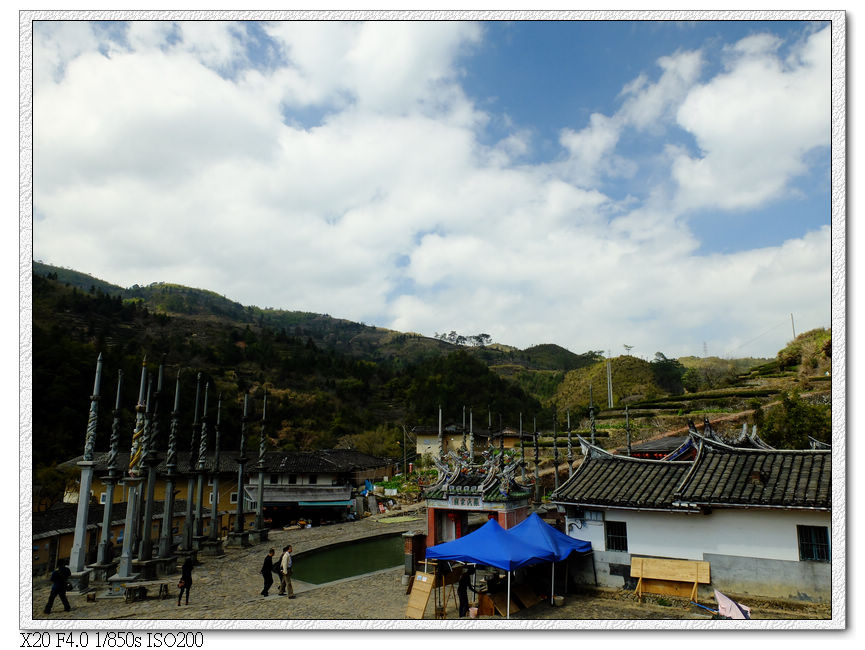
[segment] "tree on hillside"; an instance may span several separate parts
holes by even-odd
[[[392,425],[381,425],[372,430],[356,434],[350,434],[340,438],[337,448],[353,449],[371,455],[381,457],[401,457],[402,430]]]
[[[686,369],[675,359],[669,359],[660,351],[655,354],[654,360],[650,364],[655,381],[659,387],[671,394],[678,395],[684,393],[683,378]]]
[[[828,404],[812,404],[801,397],[798,390],[782,393],[780,404],[768,410],[762,417],[762,425],[761,438],[774,447],[784,449],[807,449],[809,445],[808,436],[827,443],[831,441],[831,412]]]

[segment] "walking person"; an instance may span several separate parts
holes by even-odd
[[[278,564],[277,572],[280,578],[280,583],[279,588],[278,595],[282,596],[286,595],[286,581],[284,571],[283,562],[289,547],[285,546],[282,550],[282,553],[279,559]]]
[[[181,578],[179,584],[179,591],[177,605],[181,606],[181,597],[185,590],[186,597],[185,604],[189,605],[189,596],[192,583],[192,579],[193,561],[191,557],[187,557],[181,569]]]
[[[273,583],[273,574],[274,570],[273,559],[275,552],[274,548],[270,548],[268,553],[264,560],[264,562],[261,571],[264,581],[264,587],[261,593],[262,596],[268,596],[269,589]]]
[[[292,571],[293,559],[291,554],[293,546],[289,545],[284,548],[284,552],[280,562],[281,568],[281,574],[280,595],[285,595],[287,591],[288,598],[292,599],[296,597],[293,592],[293,587],[291,579]]]
[[[58,566],[51,574],[49,578],[52,584],[49,599],[44,609],[44,614],[50,614],[56,597],[59,597],[64,607],[65,611],[70,611],[71,607],[66,596],[68,581],[71,577],[71,571],[66,565],[66,561],[62,559],[58,561]]]

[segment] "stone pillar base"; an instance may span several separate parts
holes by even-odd
[[[249,531],[249,536],[251,544],[257,544],[268,541],[268,529],[264,528],[260,529],[254,529]]]
[[[139,579],[144,580],[153,580],[157,579],[157,568],[158,560],[133,560],[132,564],[133,568],[138,571]]]
[[[115,574],[119,561],[115,560],[104,564],[92,564],[87,567],[91,572],[91,581],[97,583],[105,583],[109,577]]]
[[[247,547],[252,545],[249,538],[250,536],[248,531],[243,531],[241,532],[229,532],[225,544],[226,547]]]
[[[166,557],[160,557],[153,560],[155,566],[157,579],[162,579],[178,572],[177,563],[177,557],[173,556]]]
[[[192,548],[197,551],[201,549],[203,543],[210,540],[209,536],[203,535],[193,536],[192,544]]]
[[[88,568],[80,572],[72,572],[69,581],[74,591],[78,593],[84,593],[88,591],[91,576],[91,572]]]
[[[202,556],[221,556],[225,555],[221,539],[213,540],[208,539],[200,541],[199,551]]]
[[[128,576],[122,577],[116,574],[108,579],[108,590],[104,596],[112,598],[125,597],[125,593],[124,584],[132,583],[142,579],[140,574],[132,573]]]
[[[176,558],[175,558],[177,562],[182,564],[186,558],[191,557],[194,565],[200,564],[197,555],[197,550],[177,550],[175,553]]]

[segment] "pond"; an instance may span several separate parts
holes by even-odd
[[[294,560],[292,578],[304,582],[315,584],[321,584],[404,565],[404,543],[401,534],[367,539],[363,539],[300,554]]]

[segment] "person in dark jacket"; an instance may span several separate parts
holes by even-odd
[[[465,617],[469,610],[468,591],[470,588],[472,592],[476,593],[478,592],[471,586],[471,577],[475,572],[475,567],[468,567],[463,573],[458,583],[457,592],[459,604],[459,617]]]
[[[191,557],[187,557],[181,569],[181,586],[179,591],[177,605],[181,606],[181,598],[185,590],[186,597],[185,604],[189,605],[189,596],[192,583],[192,579],[193,561]]]
[[[265,558],[261,571],[264,581],[264,587],[261,593],[262,596],[269,596],[268,592],[274,580],[273,577],[274,568],[273,561],[275,551],[272,547]]]
[[[48,602],[44,610],[44,614],[50,614],[56,597],[59,597],[64,606],[65,611],[70,611],[71,607],[66,596],[68,581],[71,576],[71,571],[66,565],[65,560],[59,560],[57,568],[51,573],[50,578],[52,585]]]

